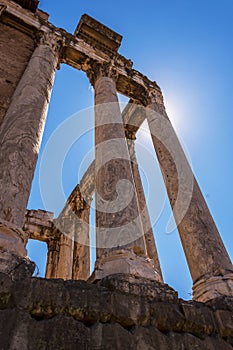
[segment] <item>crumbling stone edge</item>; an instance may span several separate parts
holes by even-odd
[[[0,274],[0,321],[2,325],[0,333],[0,343],[4,345],[1,349],[14,348],[14,341],[20,349],[30,349],[37,345],[36,349],[51,348],[56,345],[56,349],[59,349],[59,335],[60,337],[61,349],[72,349],[79,345],[86,349],[109,349],[112,342],[112,349],[132,349],[139,349],[141,345],[146,349],[180,349],[185,345],[188,350],[198,345],[201,349],[232,349],[233,343],[233,298],[219,298],[205,304],[179,299],[177,293],[169,286],[158,282],[122,274],[109,276],[94,284],[83,281],[66,281],[59,279],[25,278],[21,280],[16,280],[4,274]],[[52,337],[45,337],[49,330]],[[159,342],[166,345],[158,346]],[[27,342],[27,347],[23,347]]]

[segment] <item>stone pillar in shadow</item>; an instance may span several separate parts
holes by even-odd
[[[0,254],[1,258],[0,271],[8,271],[7,264],[14,265],[13,258],[10,258],[11,253],[23,258],[27,255],[25,245],[22,228],[33,177],[41,142],[56,69],[58,65],[61,45],[55,35],[50,33],[41,35],[40,40],[16,89],[0,130],[0,216],[1,220],[0,233]]]

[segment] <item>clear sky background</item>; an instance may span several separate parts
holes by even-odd
[[[70,0],[64,1],[40,0],[40,8],[49,13],[51,22],[73,34],[82,14],[86,13],[122,35],[123,39],[119,52],[134,62],[134,68],[156,81],[162,89],[168,114],[191,159],[193,169],[232,260],[233,257],[233,244],[232,227],[233,211],[232,207],[233,189],[232,185],[233,171],[232,147],[233,143],[232,99],[233,87],[233,0],[212,1],[208,0],[170,0],[118,1],[106,0],[86,1]],[[84,73],[75,70],[63,64],[57,73],[38,165],[29,202],[29,208],[51,210],[57,215],[64,204],[56,198],[56,189],[51,185],[56,176],[56,169],[51,164],[47,170],[48,182],[51,192],[49,203],[45,205],[41,198],[38,172],[44,148],[51,135],[59,125],[73,114],[93,106],[93,92]],[[191,281],[177,232],[166,234],[166,227],[170,213],[167,199],[159,219],[153,226],[165,281],[177,290],[180,296],[186,299],[190,298],[191,288]],[[90,132],[69,151],[65,160],[62,176],[65,195],[68,196],[79,180],[80,165],[93,144],[93,133]],[[158,184],[157,194],[153,192],[154,202],[150,203],[149,209],[152,216],[158,201],[156,197],[164,190],[158,168],[148,160],[146,164],[141,143],[153,154],[153,148],[148,137],[142,131],[138,137],[137,149],[146,193],[154,190],[154,184],[150,183],[150,173],[155,173]],[[37,262],[41,275],[43,275],[46,250],[43,245],[29,243],[29,256]],[[80,123],[84,122],[82,113],[78,115]],[[121,96],[120,101],[128,101]],[[92,212],[92,223],[95,218]]]

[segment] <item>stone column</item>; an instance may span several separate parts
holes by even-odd
[[[63,225],[65,228],[65,233],[61,233],[59,244],[59,255],[57,265],[56,278],[61,278],[65,280],[73,279],[72,278],[73,257],[74,245],[74,244],[75,222],[70,220],[69,218],[64,218],[64,221]]]
[[[157,250],[153,233],[152,227],[148,210],[145,197],[144,191],[140,174],[136,157],[135,148],[136,135],[136,131],[131,130],[125,126],[125,133],[128,146],[131,163],[132,171],[136,189],[139,208],[144,233],[147,252],[148,257],[152,260],[155,269],[160,277],[161,282],[163,282],[162,272],[161,269]]]
[[[204,302],[219,296],[224,295],[233,296],[233,268],[232,264],[207,205],[177,136],[168,118],[164,107],[162,95],[160,90],[151,89],[146,100],[147,108],[147,118],[152,137],[153,142],[164,179],[168,195],[180,236],[190,271],[194,283],[193,290],[193,299]]]
[[[6,249],[23,257],[26,256],[26,249],[21,237],[17,234],[15,229],[10,229],[11,235],[9,232],[9,228],[13,224],[20,229],[23,225],[26,208],[39,150],[42,136],[55,73],[59,59],[60,45],[54,35],[45,34],[41,39],[33,54],[12,98],[10,106],[6,114],[0,131],[0,217],[3,225],[8,227],[8,232],[1,229],[0,242],[1,249]]]
[[[110,64],[100,64],[93,62],[89,67],[84,67],[94,87],[95,93],[95,142],[96,146],[95,155],[96,211],[96,225],[97,259],[93,279],[100,279],[107,275],[118,273],[127,273],[137,275],[141,275],[145,277],[156,278],[157,274],[148,260],[146,260],[146,248],[138,206],[136,192],[131,167],[129,154],[124,132],[124,128],[118,100],[115,81],[118,78],[114,69]]]
[[[78,217],[76,225],[75,234],[74,246],[73,259],[73,280],[87,280],[90,276],[90,241],[89,230],[90,210],[90,206],[85,202],[84,208],[78,213]]]
[[[35,50],[21,79],[12,98],[10,106],[5,116],[0,132],[0,161],[1,165],[0,172],[0,196],[1,200],[0,213],[0,217],[5,220],[15,224],[19,227],[23,227],[24,217],[25,213],[39,150],[42,137],[56,68],[58,64],[59,46],[54,36],[44,35]]]
[[[46,271],[45,278],[56,278],[57,276],[57,270],[59,255],[60,249],[59,238],[52,238],[48,243],[47,263],[46,267]]]

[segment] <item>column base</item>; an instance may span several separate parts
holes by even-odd
[[[227,296],[233,297],[233,272],[229,272],[223,275],[215,276],[204,278],[204,277],[198,281],[193,285],[193,300],[204,303],[216,298],[220,297]]]
[[[95,267],[94,271],[88,280],[93,283],[106,277],[107,276],[117,274],[126,274],[131,275],[137,277],[142,277],[147,279],[154,280],[161,282],[161,277],[158,272],[156,272],[150,259],[140,256],[136,255],[133,251],[125,249],[119,250],[114,250],[104,254],[103,256],[96,261]]]
[[[0,219],[0,272],[4,273],[11,276],[15,279],[21,279],[32,276],[36,265],[27,258],[26,244],[27,240],[27,234],[21,229],[20,229],[15,225],[4,220]]]
[[[26,247],[27,238],[28,238],[26,233],[20,228],[19,228],[15,225],[7,221],[0,219],[0,249],[3,249],[11,252],[21,257],[25,257],[27,254]]]

